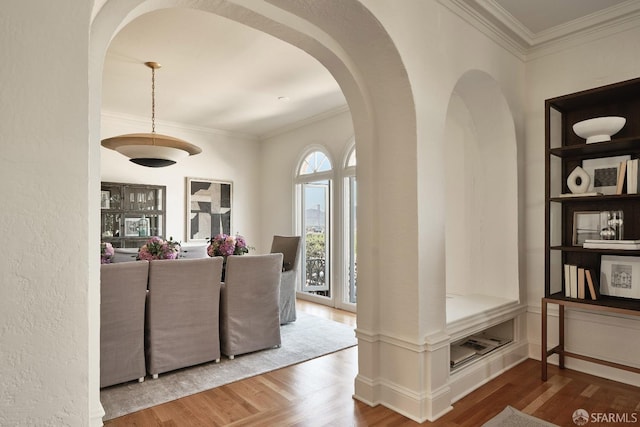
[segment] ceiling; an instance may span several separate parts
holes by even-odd
[[[346,108],[346,101],[338,85],[331,75],[318,61],[299,49],[262,32],[211,13],[182,8],[159,10],[137,18],[119,32],[111,43],[106,57],[103,81],[103,113],[147,119],[151,128],[151,70],[143,64],[147,61],[158,61],[162,66],[156,73],[156,130],[162,134],[162,123],[178,123],[182,125],[207,128],[261,138]],[[609,21],[631,10],[640,10],[639,0],[451,0],[471,7],[491,23],[511,34],[526,49],[549,39],[550,33],[555,39]]]

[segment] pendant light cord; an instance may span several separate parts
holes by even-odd
[[[155,134],[155,67],[151,67],[152,71],[152,133]]]

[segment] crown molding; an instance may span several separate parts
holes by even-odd
[[[555,27],[534,34],[524,26],[495,0],[437,0],[441,4],[469,23],[503,47],[525,61],[540,56],[570,48],[576,45],[623,31],[636,26],[640,25],[640,2],[636,0],[630,0],[615,6],[585,16]]]
[[[304,127],[309,125],[350,111],[350,110],[347,104],[334,108],[302,120],[289,124],[260,136],[259,139],[264,140]]]
[[[475,0],[438,0],[439,3],[494,41],[502,47],[517,57],[523,60],[525,59],[528,45],[526,41],[516,32],[510,30],[500,21],[491,15],[485,12],[483,8],[478,8]]]

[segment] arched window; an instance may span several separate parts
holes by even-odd
[[[318,298],[332,298],[330,278],[330,241],[331,231],[330,227],[331,209],[331,185],[333,174],[331,161],[325,153],[319,150],[314,150],[305,156],[300,163],[296,179],[297,211],[297,228],[302,238],[301,283],[300,291]]]
[[[357,203],[356,160],[356,151],[354,145],[349,152],[345,161],[343,174],[344,180],[344,188],[343,192],[344,196],[344,230],[343,234],[344,238],[344,273],[344,290],[342,294],[342,299],[344,303],[351,304],[356,304],[357,260],[357,225],[356,221]]]

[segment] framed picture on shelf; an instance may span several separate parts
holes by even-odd
[[[139,237],[138,223],[141,218],[125,218],[124,221],[124,233],[125,237]]]
[[[187,178],[187,210],[186,214],[187,220],[187,241],[203,241],[222,233],[231,235],[232,225],[232,182],[207,179]]]
[[[587,239],[600,239],[600,231],[601,211],[579,211],[574,212],[573,223],[573,235],[572,244],[575,246],[582,246]]]
[[[591,159],[586,159],[582,161],[582,168],[589,174],[591,181],[587,192],[599,192],[603,194],[616,194],[618,175],[618,171],[621,162],[631,159],[629,155],[621,156]]]
[[[107,190],[102,190],[101,193],[101,209],[110,209],[110,204],[111,192]]]
[[[601,259],[600,292],[604,295],[638,299],[640,296],[640,257],[603,255]]]

